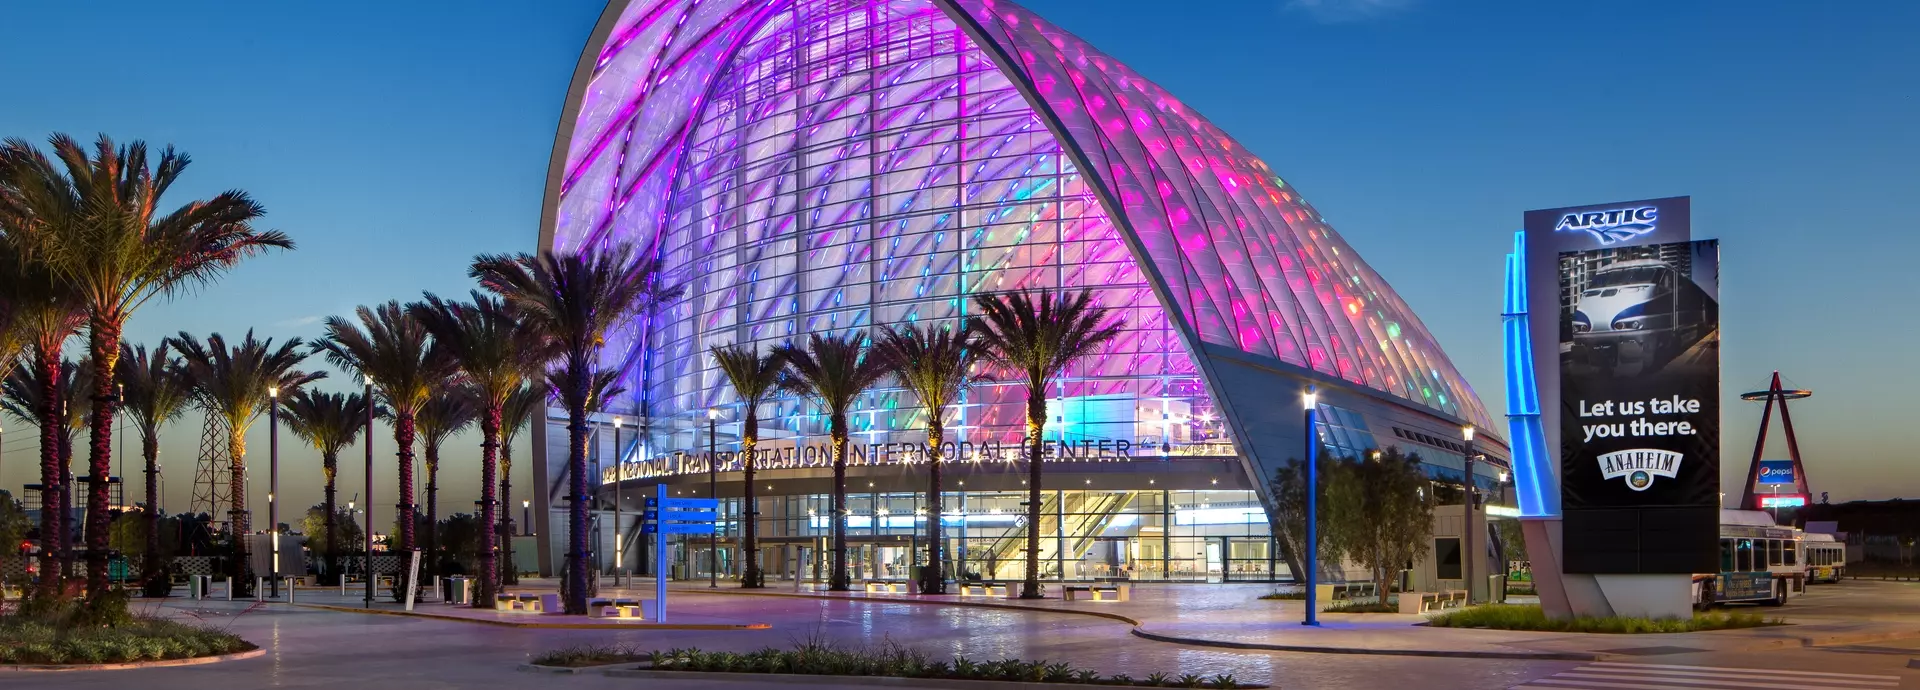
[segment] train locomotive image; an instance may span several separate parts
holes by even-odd
[[[1717,321],[1717,302],[1682,269],[1661,258],[1615,258],[1619,260],[1595,266],[1575,288],[1568,323],[1572,349],[1565,353],[1573,363],[1590,367],[1602,375],[1629,376],[1661,368],[1699,342]]]

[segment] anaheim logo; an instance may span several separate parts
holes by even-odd
[[[1653,449],[1632,449],[1602,454],[1597,458],[1604,479],[1624,478],[1628,486],[1635,491],[1644,491],[1652,485],[1656,477],[1674,478],[1683,460],[1682,453]]]
[[[1658,209],[1655,205],[1636,208],[1570,213],[1564,215],[1555,227],[1555,231],[1585,231],[1594,237],[1602,247],[1636,238],[1654,231],[1658,217]]]

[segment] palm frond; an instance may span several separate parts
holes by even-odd
[[[870,356],[864,335],[837,335],[829,336],[813,333],[804,349],[790,342],[777,346],[773,352],[787,363],[785,374],[779,380],[779,387],[790,392],[816,399],[834,419],[843,418],[859,395],[863,394],[887,375],[888,369],[880,358]]]
[[[176,418],[185,411],[193,397],[194,389],[184,361],[170,352],[170,344],[163,340],[151,353],[144,347],[122,342],[120,359],[116,367],[116,377],[120,387],[121,405],[133,418],[144,438],[155,439],[158,429]]]
[[[354,443],[366,425],[367,401],[365,396],[357,393],[345,394],[322,392],[302,389],[296,392],[281,404],[290,431],[321,452],[323,458],[337,457],[345,447]]]
[[[308,355],[300,338],[293,338],[275,347],[273,339],[259,340],[250,329],[241,341],[231,344],[217,332],[203,341],[183,331],[169,342],[181,355],[193,384],[196,402],[210,414],[218,415],[236,434],[242,433],[274,401],[269,389],[277,388],[281,396],[290,396],[310,382],[325,378],[326,372],[304,372],[297,368]]]
[[[313,351],[324,356],[329,363],[371,379],[384,403],[397,414],[409,416],[416,414],[427,401],[435,386],[442,385],[454,369],[451,359],[431,341],[428,329],[395,300],[372,308],[361,306],[356,311],[358,324],[338,316],[328,317],[323,323],[326,336],[312,345]]]

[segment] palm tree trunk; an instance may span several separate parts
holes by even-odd
[[[927,500],[928,512],[928,561],[920,589],[923,594],[944,594],[943,545],[942,521],[943,489],[941,466],[943,459],[944,428],[939,418],[938,408],[929,410],[930,419],[927,431],[927,449],[929,483]]]
[[[1028,483],[1027,532],[1025,575],[1021,598],[1026,599],[1044,598],[1039,581],[1039,559],[1040,525],[1042,512],[1041,493],[1041,479],[1044,448],[1043,437],[1046,409],[1044,394],[1044,382],[1030,382],[1027,420],[1029,476]]]
[[[238,587],[238,592],[252,592],[247,540],[250,533],[250,516],[246,508],[246,471],[245,458],[246,446],[244,432],[238,425],[230,425],[229,449],[231,461],[230,491],[231,517],[230,533],[233,543],[234,562],[229,567],[233,579],[232,585]]]
[[[398,449],[398,475],[399,485],[396,490],[399,498],[397,505],[396,519],[400,538],[398,555],[403,559],[415,549],[415,507],[412,502],[414,485],[414,477],[412,464],[414,443],[416,434],[414,413],[397,410],[394,428],[394,436]],[[373,529],[372,525],[366,525],[366,529]]]
[[[744,568],[742,572],[742,588],[764,588],[764,580],[759,561],[759,550],[757,524],[757,502],[755,488],[755,464],[757,441],[757,417],[750,408],[744,419],[742,445],[743,459],[744,498],[741,518],[743,529]]]
[[[40,369],[39,378],[43,388],[40,392],[42,406],[38,411],[41,437],[41,468],[42,504],[40,529],[41,545],[39,593],[50,598],[58,593],[62,574],[59,569],[59,535],[65,532],[64,516],[59,509],[62,504],[62,454],[61,449],[64,427],[62,416],[59,351],[56,347],[51,352],[42,348],[36,351],[35,364]]]
[[[833,489],[831,505],[832,569],[829,578],[829,591],[847,591],[851,589],[847,568],[846,524],[846,460],[848,437],[844,411],[835,410],[830,417],[830,431],[833,477]]]
[[[142,453],[145,470],[145,534],[146,554],[143,560],[143,581],[158,576],[161,572],[162,556],[160,552],[160,545],[157,478],[159,473],[157,458],[157,434],[155,429],[142,429]]]
[[[323,456],[324,488],[324,530],[326,549],[324,566],[328,581],[336,584],[341,576],[338,570],[338,558],[339,542],[336,526],[336,501],[337,453],[329,453]]]
[[[120,351],[121,323],[108,316],[96,314],[89,325],[89,349],[96,372],[90,412],[89,467],[90,484],[86,517],[86,533],[87,591],[90,598],[108,591],[111,515],[110,475],[112,470],[112,436],[115,411],[117,404],[115,371]]]
[[[570,545],[565,576],[565,609],[568,614],[585,615],[591,546],[588,531],[589,514],[587,464],[587,440],[588,432],[586,404],[589,400],[591,370],[588,357],[575,357],[568,365],[567,375],[570,392],[568,396],[569,436],[568,474],[569,492],[568,538]]]
[[[494,606],[494,597],[499,581],[496,551],[496,534],[497,506],[495,500],[496,465],[498,453],[502,406],[497,403],[488,403],[480,422],[483,439],[481,514],[480,518],[479,591],[473,602],[475,608],[490,608]]]
[[[66,414],[62,413],[62,431],[59,443],[60,467],[60,492],[58,509],[61,514],[61,522],[62,528],[58,535],[59,553],[59,567],[64,588],[66,584],[64,580],[73,576],[73,527],[71,523],[72,493],[75,478],[71,471],[72,453],[72,432],[65,425]]]
[[[502,444],[500,448],[501,460],[501,475],[499,479],[501,512],[502,539],[503,545],[499,577],[502,584],[510,585],[518,583],[517,570],[514,565],[513,551],[514,523],[511,508],[511,473],[512,465],[510,444]]]
[[[439,443],[429,443],[425,448],[426,460],[426,524],[424,568],[425,574],[431,576],[438,575],[440,559],[437,514],[437,473],[439,462]]]

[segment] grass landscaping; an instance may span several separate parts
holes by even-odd
[[[917,650],[888,642],[873,648],[843,648],[814,638],[796,643],[792,649],[770,648],[744,653],[678,649],[652,652],[624,646],[578,646],[551,651],[532,658],[533,665],[577,667],[628,662],[646,663],[646,670],[664,671],[890,677],[962,680],[1040,682],[1118,686],[1184,688],[1259,688],[1267,686],[1242,684],[1228,674],[1214,676],[1157,674],[1137,679],[1123,674],[1103,675],[1098,670],[1073,668],[1070,664],[1019,660],[975,661],[960,656],[950,661],[936,661]]]
[[[254,645],[225,631],[128,613],[124,593],[116,593],[91,603],[71,600],[51,602],[23,601],[17,612],[0,617],[0,664],[40,664],[55,665],[126,663],[223,655],[255,649]]]
[[[1671,633],[1750,628],[1785,624],[1780,618],[1768,619],[1756,613],[1726,612],[1719,611],[1699,613],[1689,618],[1576,617],[1568,619],[1549,619],[1539,605],[1517,605],[1495,604],[1474,607],[1442,614],[1429,620],[1428,626],[1439,627],[1586,633],[1625,634]]]

